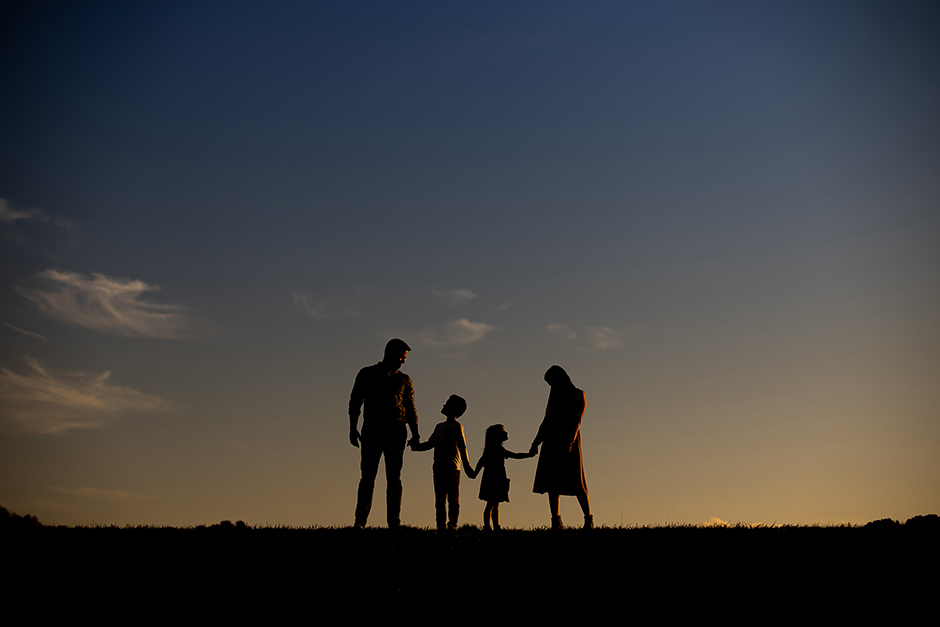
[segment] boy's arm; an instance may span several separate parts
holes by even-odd
[[[474,478],[477,474],[470,462],[468,456],[463,428],[461,425],[459,432],[459,438],[457,444],[459,453],[462,461],[466,469],[468,477]]]
[[[483,469],[484,461],[484,456],[481,456],[475,468],[475,469],[470,468],[468,464],[467,471],[468,478],[475,479]]]
[[[426,442],[422,443],[419,441],[414,441],[416,440],[409,441],[409,445],[412,451],[425,451],[429,450],[433,448],[436,440],[437,430],[435,427],[435,429],[430,437]]]

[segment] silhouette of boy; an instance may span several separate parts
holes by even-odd
[[[434,448],[433,477],[437,529],[444,529],[447,516],[445,509],[445,501],[449,509],[449,520],[446,528],[456,529],[459,513],[459,499],[460,463],[462,459],[466,467],[468,475],[472,477],[475,473],[468,459],[465,437],[462,425],[457,420],[467,409],[467,402],[459,396],[451,395],[440,411],[447,419],[437,425],[427,442],[409,442],[413,451],[425,451]]]

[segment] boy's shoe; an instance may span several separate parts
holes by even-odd
[[[560,515],[558,516],[552,516],[551,530],[559,530],[564,528]]]

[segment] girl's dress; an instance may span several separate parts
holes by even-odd
[[[510,481],[506,474],[505,460],[509,453],[501,445],[499,450],[484,453],[478,465],[478,469],[482,464],[483,470],[479,495],[480,500],[488,502],[509,502],[509,487]]]

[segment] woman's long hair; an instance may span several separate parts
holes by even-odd
[[[573,384],[567,372],[561,367],[557,365],[552,365],[546,372],[543,379],[551,386],[561,385],[573,387]]]

